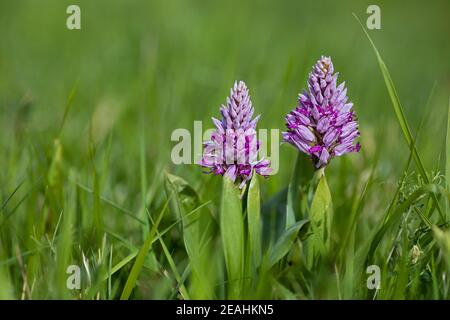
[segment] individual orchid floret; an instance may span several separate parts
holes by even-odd
[[[324,168],[332,158],[351,152],[359,152],[360,144],[355,142],[359,134],[356,113],[352,110],[353,104],[348,102],[347,91],[344,82],[337,86],[338,73],[335,73],[331,58],[322,56],[317,62],[309,75],[308,83],[308,90],[299,95],[299,105],[286,116],[287,131],[283,133],[283,140],[291,144],[304,153],[310,156],[316,168]]]

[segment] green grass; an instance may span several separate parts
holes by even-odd
[[[390,1],[381,3],[382,30],[365,30],[367,2],[247,1],[81,1],[82,31],[70,31],[65,28],[66,7],[74,1],[1,1],[0,6],[0,216],[0,299],[226,299],[230,298],[311,299],[450,299],[450,242],[450,181],[450,44],[443,40],[449,33],[449,1],[419,2]],[[331,55],[341,80],[345,80],[360,123],[362,152],[332,160],[323,177],[314,173],[309,163],[289,145],[280,145],[280,172],[268,179],[253,179],[244,194],[226,180],[203,173],[198,165],[174,165],[170,160],[172,130],[180,127],[193,131],[193,120],[203,120],[203,130],[212,127],[210,116],[219,117],[219,109],[235,79],[247,81],[256,113],[262,115],[258,127],[284,129],[284,115],[297,103],[297,95],[305,86],[309,70],[321,54]],[[81,290],[69,290],[66,285],[69,265],[78,265],[81,271]],[[381,270],[381,287],[377,290],[368,289],[366,268],[377,264]]]

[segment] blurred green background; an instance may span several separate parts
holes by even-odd
[[[132,187],[139,167],[130,165],[139,160],[139,138],[143,126],[145,131],[148,161],[152,168],[158,163],[170,167],[171,132],[176,128],[193,129],[193,120],[203,120],[205,128],[211,126],[210,117],[219,115],[218,109],[235,80],[245,80],[251,91],[256,113],[261,114],[260,128],[284,128],[284,116],[297,102],[297,94],[303,89],[312,64],[323,54],[332,56],[341,81],[345,80],[361,123],[363,156],[351,156],[358,165],[365,167],[376,147],[384,151],[381,158],[387,173],[407,158],[407,149],[402,142],[375,58],[367,41],[351,13],[355,12],[364,22],[367,18],[366,9],[369,4],[378,4],[381,9],[382,28],[371,32],[393,76],[409,120],[415,127],[423,113],[426,117],[424,129],[428,134],[418,141],[430,166],[435,163],[441,151],[444,134],[443,116],[448,104],[450,81],[449,2],[395,1],[376,2],[366,1],[104,1],[2,1],[0,5],[0,65],[1,147],[6,158],[23,146],[21,139],[32,136],[40,139],[44,146],[53,144],[50,138],[58,131],[67,98],[73,86],[77,86],[77,93],[62,136],[69,165],[79,166],[88,140],[89,127],[93,123],[96,142],[100,142],[113,130],[113,170]],[[273,190],[287,179],[295,150],[282,145],[280,173],[267,182]],[[66,30],[66,9],[69,4],[78,4],[81,9],[81,30]],[[1,174],[3,185],[16,181],[23,172],[5,169]],[[185,167],[172,169],[189,176],[201,170]],[[426,104],[435,83],[435,91],[425,111]]]
[[[334,160],[327,170],[331,190],[357,187],[367,176],[379,153],[376,186],[370,195],[363,214],[376,216],[389,204],[390,194],[402,172],[409,155],[391,105],[374,53],[352,13],[356,13],[364,23],[367,19],[366,8],[372,3],[381,7],[381,30],[369,31],[382,54],[396,85],[408,119],[414,132],[423,118],[418,145],[428,170],[442,170],[444,153],[445,125],[450,93],[450,4],[449,0],[435,1],[223,1],[171,0],[167,1],[121,0],[70,1],[64,0],[1,0],[0,5],[0,151],[0,192],[5,200],[23,179],[33,188],[34,183],[47,174],[54,152],[54,141],[59,135],[67,100],[74,87],[76,92],[61,134],[63,181],[72,173],[85,185],[92,186],[90,141],[95,148],[94,160],[101,174],[100,193],[133,212],[140,208],[141,172],[141,143],[145,146],[145,170],[147,174],[152,208],[159,208],[164,198],[160,174],[163,169],[186,178],[199,192],[203,199],[219,203],[220,178],[202,174],[197,165],[174,166],[170,160],[170,152],[175,143],[170,141],[171,132],[178,127],[193,130],[193,120],[204,120],[204,128],[212,127],[210,116],[219,117],[219,109],[235,80],[244,80],[249,87],[256,113],[262,115],[258,128],[284,128],[284,117],[297,103],[297,95],[305,86],[310,68],[321,55],[330,55],[342,81],[346,81],[349,97],[360,120],[362,152]],[[262,183],[263,197],[267,198],[288,184],[297,151],[283,144],[280,148],[280,168],[278,174]],[[105,209],[103,215],[106,224],[118,233],[131,238],[136,226],[125,220],[117,220],[111,209]],[[28,210],[37,210],[42,201],[37,192],[15,211],[18,229]],[[72,3],[81,7],[81,30],[68,30],[66,9]],[[334,199],[336,207],[345,206],[344,199]],[[103,166],[105,153],[109,156],[108,166]],[[345,180],[342,174],[333,176],[333,172],[345,172]]]

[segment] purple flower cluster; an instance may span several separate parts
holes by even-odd
[[[356,116],[352,110],[353,104],[348,102],[347,91],[344,82],[337,86],[338,73],[334,73],[333,64],[330,57],[322,57],[317,62],[309,76],[308,85],[308,90],[299,95],[299,106],[286,116],[287,132],[283,132],[283,140],[293,145],[301,151],[310,156],[316,168],[323,168],[330,162],[331,158],[352,152],[358,152],[360,148],[360,143],[354,143],[359,134]]]
[[[200,165],[209,169],[208,173],[227,176],[233,181],[239,184],[242,189],[251,178],[254,171],[258,174],[265,176],[269,175],[271,171],[270,167],[270,161],[262,159],[257,159],[260,143],[257,139],[256,130],[256,126],[259,116],[252,119],[254,111],[249,94],[248,89],[244,82],[240,81],[239,83],[235,83],[227,100],[226,106],[222,105],[220,110],[222,115],[222,120],[220,121],[214,118],[212,120],[216,128],[211,136],[211,140],[204,142],[204,150]]]

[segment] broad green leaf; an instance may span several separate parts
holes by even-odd
[[[258,266],[261,264],[261,226],[260,199],[260,191],[259,187],[258,176],[254,175],[251,180],[250,185],[248,190],[247,203],[248,236],[248,241],[249,255],[246,256],[252,258],[249,264],[250,268]]]
[[[262,203],[261,211],[263,226],[262,233],[262,237],[263,251],[269,247],[271,243],[274,243],[283,233],[286,229],[286,214],[287,198],[288,188],[286,187],[270,198]]]
[[[302,200],[303,196],[301,188],[307,184],[308,184],[313,174],[313,167],[310,161],[309,162],[305,155],[298,153],[293,173],[288,189],[287,199],[286,214],[286,229],[293,225],[301,213],[295,213],[300,210],[300,203]]]
[[[245,248],[244,239],[244,228],[241,199],[239,190],[229,178],[224,177],[221,203],[220,218],[220,228],[228,278],[228,298],[233,299],[237,299],[241,297],[242,291],[242,281],[244,277],[244,252]]]
[[[290,250],[293,244],[297,238],[300,230],[307,227],[309,221],[305,219],[297,222],[286,230],[270,250],[269,255],[269,268],[270,268],[283,258]]]
[[[328,252],[330,244],[331,223],[332,217],[332,203],[331,196],[323,169],[316,171],[316,177],[318,180],[317,186],[311,205],[309,218],[311,235],[307,240],[307,261],[308,267],[312,267],[313,262],[320,256],[324,256]]]

